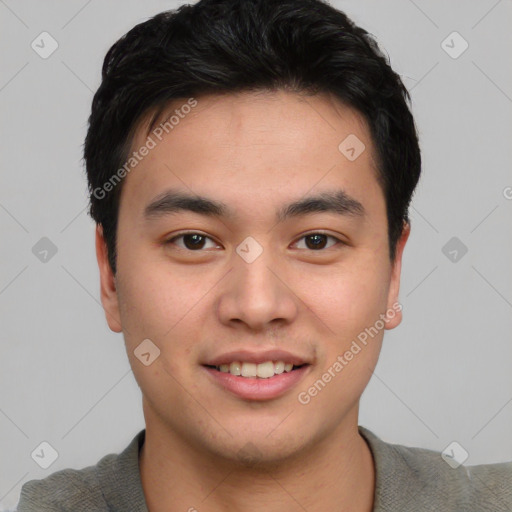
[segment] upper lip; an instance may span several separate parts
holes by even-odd
[[[236,361],[239,362],[248,362],[258,364],[270,361],[281,361],[285,363],[290,363],[295,366],[299,366],[305,364],[309,364],[307,360],[304,358],[287,351],[281,350],[274,349],[270,350],[260,351],[241,350],[224,353],[208,360],[202,364],[210,366],[219,366],[223,364],[229,364]]]

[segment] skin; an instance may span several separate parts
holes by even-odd
[[[368,343],[306,406],[298,402],[297,395],[318,380],[365,328],[369,328],[398,301],[402,253],[411,228],[406,224],[393,262],[389,261],[385,199],[376,177],[373,146],[367,126],[357,112],[326,95],[302,97],[295,93],[281,91],[199,97],[197,106],[125,177],[119,209],[117,274],[112,276],[100,225],[95,234],[101,282],[101,297],[110,329],[124,334],[128,357],[143,396],[147,437],[140,456],[141,481],[150,511],[318,511],[322,510],[372,511],[376,474],[370,449],[357,431],[359,401],[377,363],[385,329],[396,328],[402,317],[399,310]],[[201,364],[209,357],[244,348],[254,350],[280,348],[307,358],[312,364],[301,382],[279,398],[263,401],[244,400],[214,385]],[[190,212],[175,213],[147,223],[143,210],[158,194],[171,187],[220,200],[237,212],[233,219],[208,217]],[[275,211],[284,203],[329,189],[342,189],[362,203],[367,213],[363,219],[324,211],[275,223]],[[337,147],[350,134],[355,134],[367,148],[355,161],[349,161]],[[234,250],[249,235],[263,247],[262,255],[248,264]],[[149,338],[160,350],[160,356],[147,367],[133,353],[142,340]],[[200,250],[187,249],[183,238],[166,245],[165,240],[190,229],[208,237]],[[303,236],[320,231],[343,242],[328,238],[323,249],[309,248]],[[147,118],[140,125],[131,148],[138,148],[146,142]],[[239,454],[251,454],[250,462]],[[169,112],[184,102],[173,103]]]

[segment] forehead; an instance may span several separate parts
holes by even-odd
[[[253,208],[257,201],[267,198],[274,203],[286,195],[291,199],[297,199],[311,191],[320,193],[324,190],[343,189],[346,193],[382,213],[384,200],[377,179],[374,147],[365,121],[359,113],[327,95],[304,96],[282,91],[272,92],[252,92],[198,97],[192,102],[187,98],[173,101],[154,120],[155,112],[149,113],[137,128],[131,150],[137,152],[145,146],[152,147],[125,178],[121,200],[121,207],[129,205],[132,212],[139,217],[143,215],[145,206],[154,198],[169,188],[203,196],[210,196],[233,206],[233,210],[251,204]]]

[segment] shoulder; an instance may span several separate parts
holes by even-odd
[[[461,465],[454,467],[450,466],[439,452],[418,448],[412,448],[399,445],[395,445],[396,452],[402,459],[406,467],[422,487],[417,490],[427,498],[438,497],[444,502],[459,506],[464,504],[470,510],[512,511],[512,462],[469,466]]]
[[[58,510],[64,512],[88,512],[92,510],[96,512],[109,511],[113,508],[121,510],[126,509],[146,511],[145,504],[139,473],[138,462],[139,449],[144,441],[145,429],[136,435],[121,454],[111,453],[101,458],[97,464],[80,469],[63,469],[56,472],[43,479],[27,481],[22,487],[17,512],[52,512]]]
[[[102,468],[110,466],[118,455],[110,454],[105,456],[96,464],[79,470],[75,469],[63,469],[54,473],[43,479],[27,481],[22,487],[17,512],[30,512],[63,511],[108,510],[102,495],[100,482],[98,476]]]
[[[359,427],[360,432],[370,446],[376,466],[376,497],[381,507],[377,511],[392,510],[400,508],[411,507],[418,511],[426,510],[449,511],[510,512],[512,508],[512,462],[469,466],[448,463],[440,452],[422,448],[386,443],[364,427]]]

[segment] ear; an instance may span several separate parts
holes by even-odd
[[[399,294],[401,271],[402,259],[404,248],[410,234],[410,223],[404,223],[404,225],[401,236],[397,243],[395,259],[393,263],[388,294],[388,300],[387,305],[388,311],[388,320],[385,324],[385,329],[392,329],[398,326],[402,320],[402,307],[399,303]]]
[[[101,300],[105,313],[107,322],[111,330],[118,333],[122,332],[122,329],[119,310],[119,305],[115,278],[108,262],[108,252],[106,243],[103,236],[103,229],[101,225],[97,223],[95,236],[96,248],[96,254],[100,275],[100,282]]]

